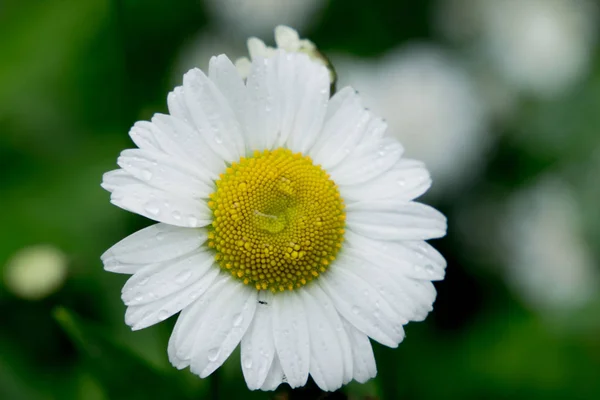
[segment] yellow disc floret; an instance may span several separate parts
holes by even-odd
[[[216,182],[216,191],[210,195],[209,207],[213,210],[213,221],[209,229],[209,247],[215,251],[215,258],[222,269],[228,271],[235,277],[259,290],[283,291],[301,287],[324,272],[335,258],[343,242],[345,221],[344,204],[337,187],[326,172],[319,165],[314,165],[310,157],[281,148],[275,150],[255,151],[251,158],[242,157],[238,163],[233,163]]]

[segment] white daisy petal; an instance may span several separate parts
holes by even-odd
[[[112,192],[118,188],[134,184],[138,184],[140,183],[139,179],[135,178],[128,172],[121,169],[117,169],[108,172],[103,175],[103,180],[101,184],[101,187],[110,192]]]
[[[197,328],[197,332],[191,360],[191,371],[203,378],[209,375],[222,365],[239,343],[252,321],[257,305],[257,291],[238,281],[230,279],[225,284],[217,296],[211,303],[203,316],[201,325]]]
[[[356,327],[373,339],[389,347],[396,347],[404,337],[402,325],[405,321],[398,315],[372,286],[340,268],[334,268],[325,276],[321,276],[318,281],[320,285],[332,300],[339,313]]]
[[[242,79],[238,73],[236,66],[234,66],[227,56],[223,55],[211,58],[209,65],[209,77],[221,92],[227,101],[235,115],[238,121],[243,121],[243,115],[249,100],[248,91]],[[242,154],[247,149],[241,148]]]
[[[159,222],[182,227],[201,227],[210,224],[212,220],[212,214],[206,203],[206,202],[180,196],[151,187],[140,181],[117,187],[112,191],[111,202],[119,207],[136,213]]]
[[[391,168],[398,162],[403,152],[403,148],[398,141],[392,138],[386,137],[374,143],[370,141],[364,144],[357,146],[349,156],[345,160],[329,171],[334,181],[340,185],[350,185],[362,183],[369,181],[377,177]],[[369,151],[365,151],[363,147],[367,147]],[[375,147],[375,152],[370,149]]]
[[[358,184],[348,185],[340,185],[340,192],[347,202],[356,201],[387,199],[394,198],[400,200],[410,201],[422,195],[431,186],[431,178],[429,173],[423,163],[415,160],[405,159],[400,159],[391,169],[372,180]]]
[[[374,356],[371,344],[367,335],[358,330],[344,319],[343,323],[351,345],[353,361],[353,379],[360,383],[363,383],[376,376],[377,370]]]
[[[290,64],[295,66],[295,81],[292,90],[281,100],[293,101],[295,105],[294,121],[287,138],[286,144],[292,151],[305,153],[313,146],[322,127],[327,108],[330,86],[329,73],[326,67],[313,62],[305,54],[297,54],[291,55],[280,52],[277,56],[283,68],[290,68]]]
[[[328,298],[317,285],[313,285],[300,292],[303,304],[310,316],[307,320],[310,338],[310,374],[317,384],[322,390],[331,391],[338,389],[345,382],[350,381],[352,374],[352,363],[350,345],[339,316],[335,310],[328,303],[330,302]],[[327,304],[327,312],[324,304]]]
[[[261,388],[265,382],[266,377],[269,372],[275,356],[275,348],[272,330],[272,322],[273,294],[268,291],[262,291],[259,294],[256,313],[252,322],[241,342],[241,363],[244,376],[249,389],[254,390]]]
[[[194,283],[177,292],[160,299],[153,302],[136,306],[129,306],[126,311],[125,318],[125,322],[135,330],[142,329],[155,324],[168,318],[186,307],[193,302],[210,287],[212,283],[219,273],[218,268],[212,268],[198,280]]]
[[[345,238],[349,248],[355,251],[356,254],[374,264],[395,269],[400,273],[409,277],[417,279],[430,280],[443,280],[445,273],[446,261],[435,249],[428,244],[422,241],[410,242],[411,241],[395,242],[381,242],[362,236],[351,231],[347,231]]]
[[[446,219],[441,213],[431,207],[418,203],[412,202],[404,203],[393,201],[368,201],[370,202],[353,203],[347,207],[347,227],[356,233],[375,239],[384,240],[419,240],[443,237],[446,232]]]
[[[247,85],[251,100],[246,115],[246,123],[249,133],[249,140],[254,149],[272,148],[275,143],[279,146],[285,145],[295,152],[306,152],[314,143],[321,129],[326,111],[329,94],[329,76],[326,68],[313,62],[304,54],[287,54],[279,50],[273,57],[266,59],[259,57],[253,62]]]
[[[363,106],[358,95],[354,92],[350,93],[342,93],[343,100],[333,115],[329,115],[324,124],[322,132],[317,142],[310,153],[316,163],[322,165],[323,168],[329,169],[337,165],[351,153],[364,135],[373,116]]]
[[[205,230],[184,228],[159,223],[140,230],[117,243],[105,252],[101,257],[107,271],[121,273],[133,273],[148,263],[158,263],[176,258],[189,253],[198,248],[206,240],[207,236]]]
[[[281,103],[281,99],[278,92],[278,88],[277,69],[274,61],[269,62],[265,59],[259,58],[257,61],[252,63],[251,69],[246,83],[249,99],[245,110],[244,117],[245,124],[247,128],[247,140],[249,149],[259,150],[272,148],[280,129],[280,123],[279,118]]]
[[[284,293],[278,293],[273,299],[273,335],[278,357],[287,380],[292,388],[305,385],[308,377],[310,358],[309,335],[308,331],[306,311],[303,306],[302,300],[298,294],[294,292]]]
[[[181,369],[190,366],[194,346],[198,328],[203,321],[203,316],[207,312],[209,304],[217,298],[223,287],[231,278],[225,274],[221,274],[216,267],[214,273],[216,276],[211,285],[207,290],[196,297],[196,301],[182,311],[176,323],[172,334],[169,340],[168,349],[169,360],[176,368]]]
[[[169,114],[174,117],[181,120],[191,126],[193,125],[190,113],[186,103],[185,98],[183,91],[183,87],[179,86],[174,88],[174,90],[168,94],[167,99]]]
[[[193,123],[211,149],[228,162],[238,161],[240,157],[244,155],[245,147],[241,126],[225,97],[213,82],[200,69],[192,69],[184,75],[184,95]]]
[[[160,145],[166,153],[176,157],[180,157],[188,163],[190,167],[197,170],[208,179],[216,179],[219,173],[221,173],[225,165],[224,158],[213,150],[208,142],[208,138],[204,137],[191,125],[182,119],[162,114],[155,114],[152,119],[152,123],[157,127],[161,134],[158,138]],[[181,92],[178,97],[184,96]]]
[[[173,157],[167,156],[160,153],[146,150],[131,149],[123,151],[117,161],[120,166],[136,178],[143,181],[156,188],[169,192],[175,193],[182,196],[194,198],[208,198],[208,195],[214,191],[214,183],[209,178],[193,169],[188,167]]]
[[[413,279],[404,275],[397,269],[390,265],[383,265],[374,264],[360,253],[352,249],[348,249],[344,254],[345,265],[344,272],[354,275],[372,287],[377,293],[394,311],[400,317],[399,321],[404,324],[411,320],[416,321],[421,320],[431,311],[436,292],[431,283]]]
[[[286,377],[281,366],[281,364],[277,355],[275,355],[274,359],[271,365],[271,367],[263,384],[260,388],[262,390],[269,391],[274,390],[282,383],[286,381]]]
[[[127,281],[122,290],[122,299],[125,304],[130,306],[146,304],[165,297],[182,289],[192,284],[197,281],[208,272],[209,268],[213,267],[214,257],[203,249],[199,249],[178,258],[160,263],[150,264],[139,270]]]
[[[157,128],[150,122],[146,121],[137,121],[134,125],[129,131],[129,135],[133,141],[140,149],[158,151],[163,151],[157,139],[161,132],[157,132]]]

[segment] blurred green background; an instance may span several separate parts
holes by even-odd
[[[600,398],[600,270],[600,53],[597,45],[598,11],[594,0],[438,0],[434,1],[390,0],[205,0],[5,0],[0,3],[0,329],[0,399],[50,399],[199,398],[462,399],[596,399]],[[405,142],[407,154],[432,164],[433,191],[424,198],[449,216],[449,236],[433,243],[448,260],[446,280],[436,283],[439,298],[426,322],[408,324],[406,340],[395,350],[374,344],[379,376],[363,385],[351,383],[335,394],[322,394],[312,386],[293,391],[283,384],[275,394],[247,391],[236,352],[213,376],[204,380],[170,367],[165,349],[175,318],[136,333],[127,328],[119,292],[127,277],[103,271],[99,255],[117,241],[152,222],[112,206],[100,185],[102,173],[115,168],[118,152],[133,145],[126,134],[133,123],[166,110],[166,94],[181,81],[181,73],[194,66],[205,67],[210,55],[225,52],[232,58],[244,55],[245,38],[253,34],[273,45],[272,30],[278,23],[288,23],[315,42],[337,67],[341,82],[355,85],[390,122],[391,131]]]

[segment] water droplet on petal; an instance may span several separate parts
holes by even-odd
[[[178,284],[182,284],[186,282],[191,277],[192,273],[191,271],[186,269],[178,274],[175,279],[175,280]]]
[[[435,273],[435,269],[433,265],[429,264],[428,263],[425,267],[425,270],[431,275],[433,275]]]
[[[236,327],[240,326],[242,324],[243,320],[244,319],[242,313],[235,315],[233,319],[233,326]]]
[[[243,364],[245,368],[250,369],[252,366],[253,362],[251,357],[248,356],[244,358]]]
[[[143,169],[141,172],[141,176],[143,180],[150,181],[152,178],[152,172],[146,169]]]
[[[142,278],[144,279],[140,280],[139,285],[142,286],[147,284],[149,280],[149,277],[145,277],[147,278]]]
[[[176,220],[180,220],[181,218],[181,213],[178,211],[173,211],[172,213],[172,217]]]
[[[359,307],[355,306],[352,307],[352,311],[355,315],[359,314],[360,311]]]
[[[198,224],[198,219],[196,217],[192,216],[191,215],[188,219],[188,226],[192,227],[196,227]]]
[[[159,214],[160,213],[160,209],[158,205],[157,205],[155,201],[150,201],[146,203],[145,207],[145,211],[150,214],[155,216]]]
[[[220,352],[220,348],[213,348],[208,351],[208,359],[210,362],[214,362],[219,358]]]
[[[217,144],[222,144],[223,142],[223,140],[221,136],[217,135],[216,136],[215,134],[214,139]]]
[[[165,233],[161,232],[160,232],[156,234],[156,237],[155,235],[157,241],[161,241],[164,240],[165,236]]]
[[[161,322],[162,321],[166,319],[170,316],[170,312],[168,310],[164,309],[162,310],[160,310],[158,314],[158,318]]]

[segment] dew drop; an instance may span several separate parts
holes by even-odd
[[[242,313],[235,315],[233,319],[233,326],[236,327],[240,326],[242,324],[243,320],[244,319]]]
[[[141,172],[141,176],[143,180],[149,181],[151,180],[153,175],[151,174],[153,173],[146,169],[143,169]]]
[[[158,318],[161,322],[162,321],[168,318],[170,315],[169,311],[165,309],[161,310],[160,310],[158,314]]]
[[[220,348],[213,348],[208,351],[208,359],[210,362],[214,362],[219,358],[220,352]]]
[[[192,227],[196,227],[198,224],[198,219],[196,217],[192,216],[191,216],[189,217],[188,218],[188,226]]]
[[[157,241],[161,241],[164,240],[165,236],[165,233],[161,232],[160,232],[156,234],[156,237],[155,235]]]
[[[145,211],[150,214],[155,216],[159,214],[160,213],[160,209],[154,201],[150,201],[146,203],[145,207]]]
[[[401,178],[397,180],[397,184],[402,187],[404,187],[406,184],[406,180],[402,178]]]
[[[425,266],[425,270],[431,275],[433,275],[435,272],[434,266],[430,264],[428,264]]]
[[[217,144],[222,144],[223,142],[223,140],[221,136],[217,135],[216,136],[215,134],[214,139]]]
[[[148,283],[149,279],[149,277],[147,277],[143,279],[139,282],[140,287],[141,286],[146,285]]]
[[[359,307],[355,306],[352,307],[352,311],[355,315],[359,314],[360,311]]]
[[[182,284],[186,282],[191,277],[192,273],[190,270],[186,269],[178,274],[175,279],[175,280],[178,284]]]
[[[252,366],[253,362],[251,357],[248,356],[244,358],[243,364],[246,369],[250,369]]]
[[[180,220],[181,218],[181,213],[178,211],[173,211],[172,213],[172,217],[176,220]]]

